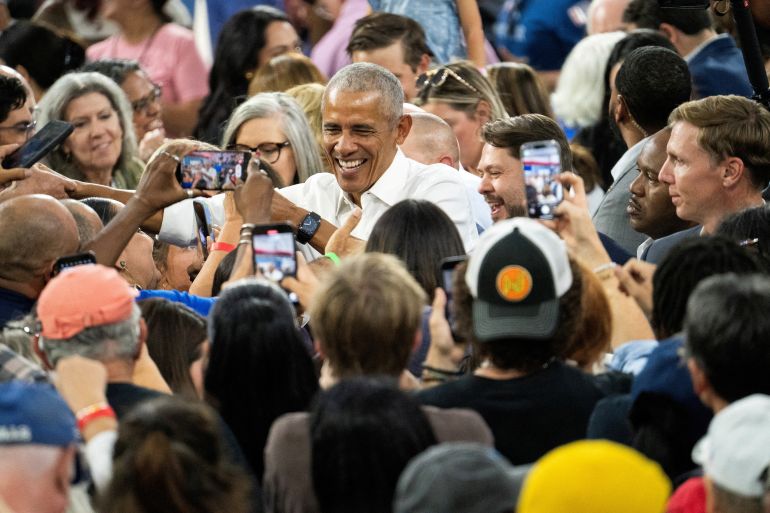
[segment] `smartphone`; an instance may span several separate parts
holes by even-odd
[[[205,201],[201,198],[196,198],[193,202],[195,217],[197,228],[197,236],[202,249],[203,259],[206,260],[209,254],[208,245],[209,237],[213,237],[213,232],[211,218],[211,213],[209,208]]]
[[[53,267],[52,275],[55,276],[62,272],[65,269],[81,265],[96,264],[97,262],[94,252],[87,252],[69,256],[62,257],[56,260]]]
[[[286,223],[265,225],[257,225],[252,232],[252,237],[255,267],[261,275],[270,280],[277,283],[287,276],[296,276],[297,264],[294,233],[291,226]]]
[[[455,341],[459,342],[463,342],[465,338],[458,334],[455,328],[455,317],[453,313],[453,278],[455,269],[458,264],[467,260],[467,256],[448,257],[441,261],[440,268],[442,283],[442,287],[445,293],[447,300],[445,310],[445,315],[449,323],[452,335]]]
[[[2,167],[6,169],[19,168],[28,168],[38,162],[59,145],[71,134],[74,128],[72,124],[62,121],[54,120],[47,124],[30,138],[20,147],[2,160]]]
[[[520,159],[523,165],[528,214],[530,218],[554,219],[556,207],[563,201],[563,186],[555,178],[561,173],[560,146],[556,140],[546,140],[522,144],[520,148]]]
[[[251,153],[242,151],[196,151],[186,155],[182,158],[177,171],[177,178],[183,188],[189,189],[214,190],[234,190],[237,184],[241,183],[246,175]]]

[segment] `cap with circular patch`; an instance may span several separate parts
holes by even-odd
[[[526,218],[515,218],[497,223],[482,235],[470,259],[466,273],[466,282],[474,298],[473,307],[474,334],[479,342],[511,337],[546,338],[553,334],[558,324],[559,316],[559,299],[572,285],[572,276],[565,244],[559,237],[536,221]]]

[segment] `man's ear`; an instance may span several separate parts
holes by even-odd
[[[745,176],[747,171],[743,160],[737,157],[727,157],[722,164],[723,167],[722,172],[722,181],[723,187],[728,188],[733,187],[740,182],[743,177]]]
[[[453,158],[447,155],[442,155],[438,160],[438,162],[454,168],[455,167],[455,163]]]
[[[396,142],[397,146],[403,144],[411,129],[412,125],[412,117],[408,114],[403,114],[399,120],[396,128],[398,132]]]
[[[694,358],[688,358],[687,363],[688,369],[691,377],[695,394],[708,406],[707,398],[711,389],[710,384],[703,370],[699,367]]]
[[[673,44],[676,46],[679,38],[679,31],[672,25],[668,23],[663,22],[659,26],[658,30]]]
[[[479,121],[480,125],[484,125],[486,122],[490,121],[492,117],[491,108],[490,104],[485,100],[479,100],[476,106],[474,114],[475,118]]]
[[[418,64],[416,72],[418,76],[423,73],[424,73],[429,69],[432,59],[428,54],[422,54],[419,64]]]
[[[618,126],[622,123],[627,122],[631,117],[625,98],[621,95],[617,94],[615,101],[614,118],[615,122]]]

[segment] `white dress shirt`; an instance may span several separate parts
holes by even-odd
[[[399,149],[389,167],[372,187],[361,195],[362,218],[352,235],[364,240],[368,239],[374,225],[387,209],[404,199],[418,199],[430,201],[440,207],[456,225],[467,252],[471,250],[479,237],[468,194],[458,171],[443,164],[424,165],[407,158]],[[277,191],[297,206],[320,215],[322,219],[340,227],[356,206],[351,197],[340,188],[333,173],[319,173],[309,177],[306,182],[281,189]],[[196,239],[196,224],[191,200],[185,200],[165,209],[159,238],[163,241],[179,245],[191,245]],[[223,225],[224,220],[224,194],[220,194],[208,200],[213,224]]]

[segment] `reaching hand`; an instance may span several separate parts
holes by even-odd
[[[139,144],[139,155],[142,160],[148,161],[156,150],[166,142],[166,135],[164,129],[161,127],[146,132]]]
[[[351,234],[360,221],[362,216],[362,212],[360,208],[356,208],[345,221],[343,225],[336,230],[330,238],[325,249],[325,253],[335,253],[341,258],[363,253],[366,245],[366,241],[353,237]]]
[[[7,188],[4,193],[13,196],[17,196],[31,194],[45,194],[53,197],[57,199],[65,199],[75,192],[78,183],[54,171],[42,164],[37,163],[30,168],[25,170],[13,169],[15,170],[0,170],[0,176],[6,177],[10,173],[18,173],[24,170],[24,176],[16,179],[17,181]]]
[[[450,325],[445,314],[447,299],[443,289],[436,288],[429,323],[429,327],[431,339],[430,346],[424,364],[433,367],[448,370],[456,370],[465,355],[465,345],[455,343],[451,331]]]
[[[60,359],[57,363],[54,383],[60,394],[74,413],[88,406],[106,401],[107,372],[103,363],[76,355]]]
[[[248,166],[248,175],[244,184],[236,186],[234,197],[236,206],[245,223],[262,224],[269,223],[271,219],[272,203],[274,192],[274,187],[272,182],[265,171],[259,168],[259,163],[258,159],[251,159]]]
[[[615,271],[620,284],[620,290],[635,300],[648,319],[651,316],[653,303],[652,295],[653,293],[652,280],[656,267],[655,265],[635,259],[631,259],[622,267],[617,267]]]
[[[162,149],[156,152],[148,163],[137,187],[134,197],[139,201],[152,213],[185,199],[203,195],[202,191],[182,188],[177,179],[176,172],[182,157],[198,148],[198,142],[177,140],[168,144]]]

